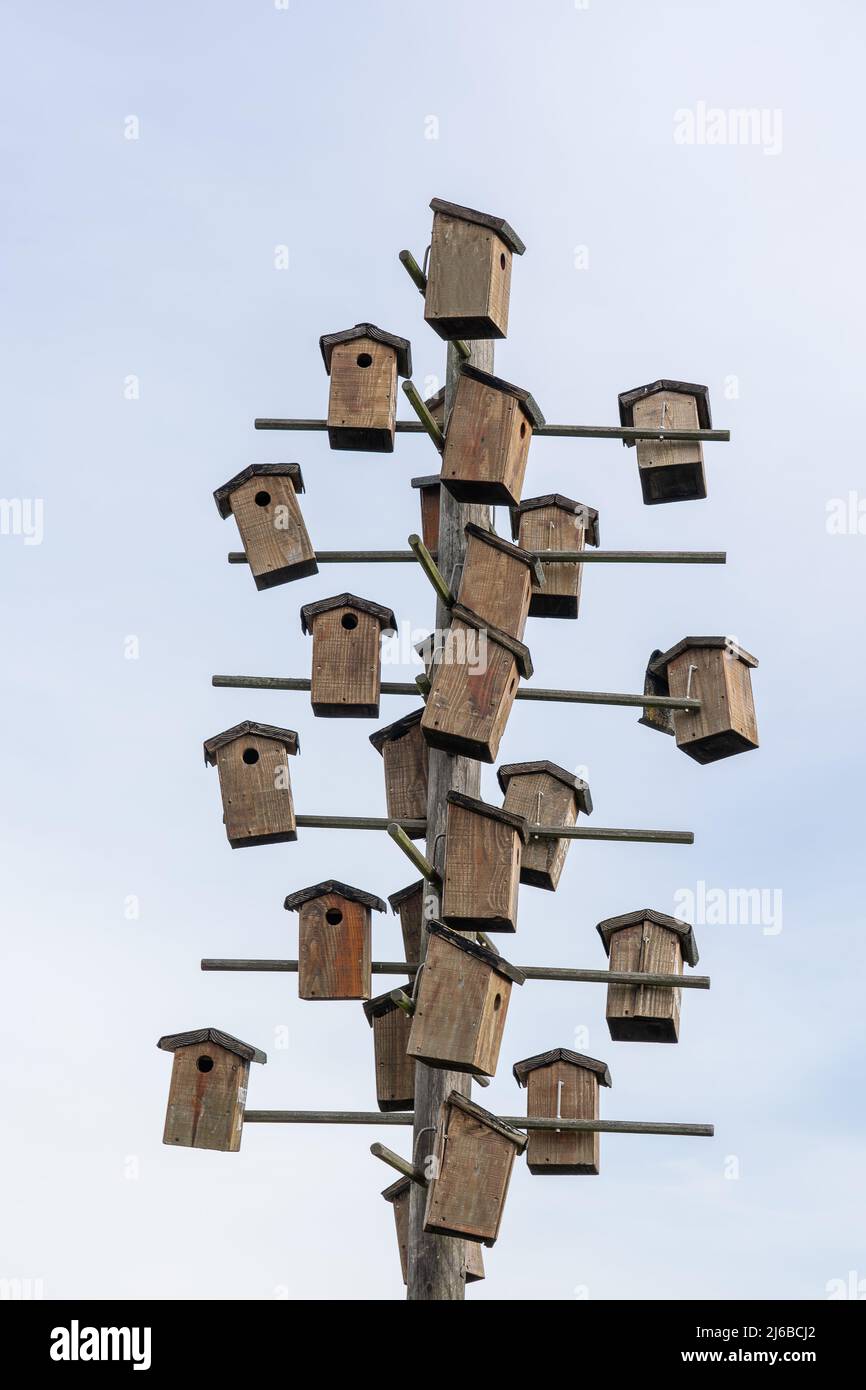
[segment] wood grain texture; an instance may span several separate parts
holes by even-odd
[[[521,512],[519,519],[519,545],[529,551],[559,550],[568,551],[580,551],[584,549],[586,530],[580,515],[555,505],[551,505]],[[532,591],[529,609],[529,616],[568,619],[578,618],[583,568],[581,564],[543,561],[544,585]]]
[[[425,1231],[460,1236],[492,1246],[498,1237],[514,1161],[520,1148],[496,1130],[447,1102],[443,1105],[438,1127],[434,1170],[426,1192]]]
[[[449,417],[442,463],[442,486],[460,501],[495,505],[516,506],[520,500],[532,434],[532,426],[519,402],[514,396],[462,374],[458,378],[454,405]]]
[[[519,833],[510,826],[451,803],[448,809],[442,915],[442,920],[458,931],[514,932],[517,928],[518,890],[521,862],[521,841]]]
[[[681,1002],[681,990],[639,986],[610,985],[607,994],[606,1016],[611,1040],[662,1043],[678,1043]],[[658,924],[647,920],[624,927],[610,936],[610,970],[658,974],[681,975],[683,968],[681,941],[677,934]]]
[[[594,1120],[599,1117],[599,1081],[594,1072],[565,1061],[560,1061],[535,1069],[527,1075],[527,1115],[532,1117]],[[529,1170],[534,1174],[595,1175],[599,1174],[600,1140],[597,1132],[563,1132],[530,1130],[526,1153]]]
[[[485,621],[518,639],[522,639],[528,614],[533,586],[531,567],[504,551],[487,543],[478,536],[470,534],[467,538],[466,553],[457,600]]]
[[[408,1178],[402,1187],[398,1184],[394,1184],[386,1191],[394,1193],[387,1197],[393,1209],[403,1282],[408,1285],[408,1254],[409,1232],[410,1182]],[[466,1283],[475,1282],[486,1278],[481,1247],[477,1242],[465,1241],[463,1245],[462,1257],[463,1277]]]
[[[674,697],[686,694],[690,665],[698,669],[692,673],[690,695],[702,700],[699,711],[675,711],[674,726],[678,746],[700,764],[707,764],[758,747],[758,734],[749,665],[723,648],[690,647],[667,664],[669,692]]]
[[[240,1148],[250,1062],[210,1041],[206,1041],[187,1047],[178,1048],[174,1054],[163,1142],[170,1145],[235,1152]]]
[[[252,477],[231,494],[230,504],[257,589],[262,590],[317,573],[318,568],[315,553],[306,528],[292,477],[283,475]]]
[[[341,607],[317,614],[311,619],[313,638],[311,701],[314,714],[319,717],[376,718],[379,713],[381,661],[381,626],[377,618],[350,607]]]
[[[350,342],[335,345],[331,351],[330,385],[327,421],[329,443],[332,449],[374,452],[393,452],[397,401],[397,351],[370,338],[357,338]]]
[[[429,758],[429,748],[421,730],[420,717],[398,738],[384,740],[381,747],[384,769],[387,813],[392,820],[426,820]],[[410,838],[423,838],[424,831],[413,831]]]
[[[438,547],[440,506],[440,486],[438,480],[435,486],[424,487],[419,490],[420,500],[422,540],[425,546],[435,555]]]
[[[504,808],[525,817],[532,825],[573,825],[577,819],[577,804],[574,790],[548,773],[536,772],[510,777],[503,803]],[[520,883],[552,891],[556,890],[570,846],[569,839],[546,840],[530,835],[529,843],[522,850],[519,879]]]
[[[329,893],[302,905],[299,911],[299,997],[308,1000],[368,1000],[371,996],[371,910],[362,904],[350,901],[335,893]]]
[[[251,734],[220,747],[215,754],[217,764],[227,838],[233,848],[297,840],[297,833],[286,749],[274,740]]]
[[[399,915],[405,955],[404,959],[410,963],[418,963],[422,958],[422,932],[424,895],[426,886],[423,879],[389,897],[389,902],[393,910]]]
[[[438,212],[434,216],[425,304],[425,320],[443,339],[501,339],[507,334],[512,258],[512,252],[495,230]]]
[[[648,505],[678,501],[704,499],[707,495],[701,442],[658,440],[639,440],[636,445],[638,465],[644,503]],[[663,391],[645,397],[633,404],[634,427],[664,427],[670,429],[695,429],[699,427],[697,402],[693,396],[679,392]]]
[[[412,1110],[414,1106],[415,1061],[406,1053],[412,1019],[405,1012],[382,996],[377,1009],[365,1006],[373,1034],[375,1082],[378,1108],[383,1112]]]
[[[421,726],[427,742],[433,747],[488,763],[495,761],[517,691],[519,678],[516,660],[508,650],[487,639],[486,648],[479,647],[478,630],[455,618],[446,636],[441,659],[437,663]]]
[[[439,936],[429,936],[426,956],[416,984],[415,1006],[408,1043],[408,1053],[431,1067],[487,1076],[495,1075],[513,982],[484,961],[456,948]]]

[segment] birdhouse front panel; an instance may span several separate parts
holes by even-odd
[[[446,924],[459,931],[514,932],[517,927],[518,890],[521,867],[521,853],[527,841],[524,818],[453,792],[448,794],[442,917]]]
[[[459,604],[452,611],[452,624],[445,635],[441,655],[433,668],[432,684],[421,723],[423,735],[430,746],[488,763],[494,763],[517,691],[520,676],[529,677],[532,673],[532,662],[526,647],[503,634],[504,642]]]
[[[507,334],[512,258],[514,254],[524,254],[524,244],[505,220],[434,198],[430,205],[434,213],[425,301],[425,321],[444,339],[503,339]]]
[[[299,909],[299,997],[308,1000],[368,1000],[371,995],[371,910],[366,905],[348,900],[337,892],[329,892],[302,904]]]
[[[700,639],[685,639],[689,644],[680,652],[675,648],[658,659],[657,665],[666,667],[669,692],[674,697],[690,696],[701,700],[700,711],[674,711],[674,727],[678,747],[700,764],[709,763],[759,747],[758,734],[750,670],[758,663],[753,656],[722,638],[712,638],[713,645],[701,645]]]
[[[612,1040],[677,1043],[679,1034],[681,990],[646,986],[639,987],[613,984],[608,987],[606,1016]],[[610,939],[610,969],[615,971],[677,975],[682,974],[682,957],[679,936],[647,920],[618,930]]]
[[[430,924],[427,954],[416,984],[415,1005],[407,1050],[412,1057],[433,1067],[489,1076],[495,1075],[513,982],[523,984],[522,973],[486,949],[436,924]]]
[[[707,494],[701,441],[647,439],[636,440],[638,465],[644,504],[653,504],[706,498]],[[623,426],[655,430],[698,429],[712,428],[707,386],[664,379],[654,382],[620,394],[619,399],[620,420]]]
[[[371,735],[371,741],[383,759],[385,779],[387,814],[395,822],[415,819],[426,820],[428,778],[429,748],[421,730],[422,709]],[[410,838],[424,838],[424,830],[408,830]]]
[[[553,764],[539,762],[505,765],[498,770],[498,780],[505,793],[503,809],[525,818],[529,824],[571,826],[576,822],[579,809],[590,814],[592,806],[588,787],[585,782]],[[521,855],[520,883],[552,891],[556,891],[571,842],[568,838],[550,839],[530,835]]]
[[[420,880],[388,897],[393,912],[399,914],[406,963],[417,964],[421,959],[421,948],[423,920],[425,881]]]
[[[383,627],[395,628],[396,622],[393,613],[365,600],[357,601],[354,596],[344,595],[339,598],[306,605],[302,610],[302,626],[313,634],[311,701],[314,714],[319,717],[336,718],[377,718],[379,713],[381,662],[381,634]]]
[[[296,493],[304,489],[298,465],[283,465],[280,472],[267,472],[267,466],[253,466],[235,480],[215,494],[222,516],[228,515],[228,508],[235,518],[243,547],[257,588],[263,590],[316,573],[318,568],[315,554],[304,521]]]
[[[598,546],[598,512],[557,494],[551,494],[548,501],[543,498],[527,499],[512,515],[512,530],[521,548],[529,552],[558,551],[581,551],[588,545]],[[578,618],[583,568],[582,563],[542,561],[543,584],[533,588],[528,615],[538,617],[572,619]]]
[[[519,399],[509,391],[490,384],[498,380],[464,366],[460,372],[447,430],[441,473],[442,485],[461,502],[513,506],[519,504],[533,430],[532,422]]]
[[[439,541],[440,507],[440,494],[441,488],[439,474],[411,479],[411,486],[419,490],[421,518],[421,536],[424,544],[434,557],[437,553]]]
[[[266,1062],[266,1054],[217,1029],[200,1029],[161,1037],[156,1046],[174,1054],[163,1142],[172,1145],[236,1152],[240,1147],[250,1062]]]
[[[215,756],[218,769],[226,832],[230,845],[234,848],[293,841],[298,839],[286,749],[281,743],[258,734],[248,732],[217,749]]]
[[[599,1118],[599,1084],[597,1073],[560,1060],[531,1071],[527,1077],[527,1115],[531,1117],[593,1120]],[[527,1149],[527,1160],[530,1173],[538,1174],[598,1175],[600,1162],[600,1135],[596,1132],[578,1132],[530,1131]]]
[[[441,1108],[434,1153],[433,1175],[428,1184],[424,1224],[425,1232],[463,1237],[492,1247],[498,1236],[515,1157],[525,1148],[525,1137],[464,1097],[452,1092]]]
[[[383,1112],[412,1110],[414,1106],[415,1062],[407,1053],[411,1018],[385,994],[364,1004],[365,1013],[373,1033],[376,1091],[378,1107]]]
[[[465,527],[466,547],[458,597],[458,601],[486,622],[519,640],[523,635],[533,590],[541,586],[543,579],[540,565],[524,552],[489,531],[471,523]]]

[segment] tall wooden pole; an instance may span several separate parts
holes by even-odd
[[[408,1299],[418,1301],[461,1301],[464,1296],[464,1242],[454,1238],[423,1234],[425,1190],[414,1183],[411,1190],[408,1253]],[[448,791],[456,790],[478,798],[480,791],[480,765],[477,761],[431,749],[429,755],[426,856],[441,873],[444,863],[444,837]],[[413,1162],[422,1170],[431,1152],[441,1103],[452,1089],[468,1095],[472,1080],[465,1074],[435,1069],[416,1062],[413,1140]],[[489,524],[489,507],[459,504],[446,490],[440,489],[440,523],[437,561],[440,569],[455,593],[459,586],[458,566],[462,564],[465,548],[464,526],[471,521]],[[446,423],[451,408],[461,359],[452,344],[448,344],[445,407]],[[494,371],[494,341],[469,342],[472,363],[485,371]],[[440,631],[450,625],[450,612],[443,602],[437,602],[436,625]]]

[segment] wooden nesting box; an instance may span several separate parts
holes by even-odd
[[[371,910],[385,912],[385,903],[376,896],[337,881],[331,880],[295,892],[285,898],[284,909],[299,912],[299,997],[308,1000],[368,1000],[371,995]]]
[[[422,708],[370,735],[370,741],[383,758],[385,781],[387,813],[390,819],[397,821],[417,819],[426,821],[429,750],[421,730]],[[424,838],[425,830],[407,832],[411,838]]]
[[[440,510],[440,474],[421,476],[411,479],[411,486],[419,490],[421,517],[421,540],[434,557],[438,550]]]
[[[497,777],[504,796],[503,808],[525,818],[531,825],[575,825],[579,811],[588,816],[593,812],[589,786],[586,782],[559,766],[547,760],[502,765],[498,770]],[[520,883],[556,891],[570,844],[569,838],[547,839],[530,835],[521,855]]]
[[[530,554],[475,523],[465,525],[466,547],[458,596],[459,602],[486,622],[518,640],[522,638],[531,603],[532,594],[544,584],[544,578],[541,566]]]
[[[527,1116],[533,1118],[550,1118],[594,1120],[599,1118],[599,1086],[611,1086],[610,1073],[605,1063],[565,1048],[557,1048],[514,1064],[513,1073],[519,1085],[527,1087]],[[598,1175],[600,1151],[599,1132],[530,1130],[527,1152],[528,1168],[534,1174]]]
[[[493,1076],[496,1070],[512,985],[524,983],[523,973],[488,949],[438,923],[427,923],[428,940],[427,954],[416,982],[414,1012],[407,1051],[411,1057],[435,1068],[456,1070],[482,1076]]]
[[[413,1110],[414,1104],[415,1063],[406,1053],[412,1019],[386,993],[364,1003],[364,1012],[373,1032],[376,1089],[378,1108],[384,1112]]]
[[[410,1200],[411,1182],[410,1178],[401,1178],[382,1191],[382,1197],[392,1205],[394,1215],[403,1282],[408,1285],[409,1204]],[[464,1282],[468,1284],[485,1278],[485,1274],[481,1248],[477,1242],[467,1240],[463,1242],[464,1248]]]
[[[520,677],[529,678],[534,673],[529,649],[516,639],[487,623],[461,604],[455,604],[451,611],[452,623],[445,633],[432,670],[430,691],[421,723],[422,733],[430,746],[488,763],[495,761],[516,694]]]
[[[295,731],[250,721],[246,721],[204,742],[205,763],[218,768],[225,827],[230,845],[234,848],[297,840],[297,834],[287,757],[299,753],[298,735]]]
[[[456,392],[448,423],[442,460],[441,483],[460,502],[517,507],[520,499],[533,429],[544,425],[544,418],[531,394],[525,390],[464,362],[459,369]]]
[[[676,975],[683,974],[683,960],[694,968],[699,958],[692,925],[650,909],[643,909],[601,921],[597,927],[613,971]],[[681,989],[611,984],[608,988],[606,1013],[611,1040],[665,1043],[678,1042],[681,1002]]]
[[[167,1144],[236,1153],[240,1148],[250,1062],[266,1063],[265,1053],[217,1029],[206,1028],[161,1037],[156,1046],[174,1055],[163,1142]]]
[[[672,713],[677,746],[700,764],[707,764],[758,747],[758,735],[750,672],[758,664],[758,660],[725,636],[688,636],[651,662],[650,670],[667,688],[670,696],[700,698],[701,707],[698,711],[678,710]]]
[[[522,853],[528,842],[525,816],[452,791],[448,793],[442,914],[443,922],[459,931],[515,932],[517,928],[517,909]]]
[[[300,466],[295,463],[250,465],[213,493],[220,514],[224,519],[233,514],[257,589],[261,590],[317,573],[318,566],[297,498],[304,489]]]
[[[456,1091],[452,1091],[441,1107],[434,1150],[433,1175],[428,1184],[424,1226],[424,1232],[463,1237],[492,1247],[498,1236],[514,1160],[526,1147],[527,1137]]]
[[[302,631],[313,635],[311,699],[314,715],[322,717],[376,718],[379,712],[381,660],[381,632],[396,630],[396,618],[390,609],[348,593],[338,595],[305,605],[300,610]]]
[[[646,505],[707,498],[701,441],[643,439],[625,442],[636,449],[643,500]],[[620,424],[627,427],[670,429],[712,429],[708,390],[706,386],[663,379],[620,394],[619,399]]]
[[[400,916],[402,939],[407,963],[417,964],[421,958],[421,947],[423,924],[425,880],[421,879],[388,897],[393,912]]]
[[[332,449],[374,452],[393,452],[396,417],[397,376],[410,377],[412,369],[410,344],[407,339],[390,334],[369,323],[359,323],[352,328],[320,337],[320,346],[326,370],[331,377],[327,421],[329,443]]]
[[[425,301],[425,320],[442,339],[501,339],[507,334],[512,258],[525,252],[525,245],[505,220],[434,197],[430,205],[434,213]]]
[[[512,535],[524,549],[531,552],[552,551],[582,551],[586,545],[597,547],[599,543],[598,511],[561,494],[548,494],[522,501],[511,513]],[[583,567],[581,563],[542,561],[543,585],[533,589],[529,609],[529,616],[553,618],[576,619],[578,615]]]

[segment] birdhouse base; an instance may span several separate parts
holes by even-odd
[[[649,505],[690,500],[701,500],[707,498],[707,490],[704,466],[702,461],[657,465],[639,463],[639,473],[644,504]]]
[[[515,921],[508,917],[502,915],[490,916],[459,916],[443,912],[440,919],[453,930],[463,933],[488,932],[515,933],[517,929]]]
[[[579,595],[568,595],[546,594],[541,591],[535,591],[530,599],[529,616],[545,618],[568,619],[577,619],[579,611]]]
[[[298,561],[275,570],[253,575],[256,588],[261,591],[303,578],[311,576],[318,573],[318,566],[315,558],[308,560]]]
[[[379,452],[392,453],[394,449],[394,429],[388,428],[337,426],[329,426],[327,433],[330,447],[334,450],[366,452]]]
[[[497,321],[488,314],[472,316],[434,317],[425,316],[425,321],[438,336],[448,342],[457,339],[470,340],[502,340],[507,336]]]
[[[680,749],[699,764],[704,765],[757,748],[759,743],[732,729],[728,729],[685,743],[678,743]]]
[[[246,836],[235,838],[228,835],[228,842],[232,848],[249,847],[297,841],[297,829],[293,829],[253,836]]]
[[[628,1017],[607,1017],[610,1038],[614,1041],[657,1043],[678,1043],[679,1012],[678,1008],[673,1015],[665,1018],[661,1017],[632,1016]]]
[[[519,499],[504,483],[491,480],[473,480],[462,478],[448,478],[443,475],[441,481],[443,487],[458,501],[468,504],[515,507],[519,504]]]
[[[556,1175],[575,1176],[581,1175],[590,1176],[598,1176],[600,1172],[599,1166],[595,1163],[577,1164],[558,1163],[554,1161],[541,1163],[526,1162],[530,1174],[546,1176]]]
[[[380,710],[379,704],[365,703],[343,703],[311,701],[314,716],[326,718],[378,718]]]

